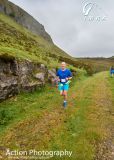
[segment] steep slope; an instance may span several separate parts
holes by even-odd
[[[53,77],[54,78],[56,70],[52,71],[49,71],[49,68],[56,68],[58,64],[60,58],[61,56],[64,60],[64,57],[71,58],[71,57],[67,55],[67,54],[52,43],[50,43],[46,40],[40,36],[36,35],[35,35],[25,28],[17,23],[8,16],[4,14],[0,14],[0,101],[2,101],[19,93],[22,91],[32,92],[39,88],[40,88],[48,81],[52,81]],[[50,73],[53,75],[52,77]]]
[[[53,63],[54,60],[56,64],[57,59],[59,56],[71,58],[70,56],[53,44],[49,42],[40,36],[37,36],[33,34],[27,29],[18,24],[13,20],[9,17],[3,14],[0,14],[0,51],[0,55],[6,53],[11,55],[15,57],[19,57],[25,59],[33,60],[39,62],[48,64],[48,65]]]
[[[43,38],[52,43],[53,43],[51,38],[49,34],[45,31],[44,26],[37,21],[30,15],[25,11],[19,7],[12,3],[7,0],[0,0],[0,12],[1,12],[9,16],[15,20],[15,21],[28,29],[32,32],[43,37]]]

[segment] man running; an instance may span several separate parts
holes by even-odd
[[[112,77],[114,77],[114,69],[113,65],[110,69],[111,78]]]
[[[70,70],[66,68],[66,63],[64,62],[61,63],[61,68],[58,70],[56,76],[57,74],[57,78],[59,85],[58,83],[58,88],[60,92],[60,95],[64,96],[64,100],[63,105],[65,108],[67,105],[67,94],[69,87],[69,82],[71,81],[68,81],[72,79],[72,74]]]

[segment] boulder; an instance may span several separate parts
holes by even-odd
[[[30,82],[32,83],[25,84],[22,86],[22,90],[26,92],[33,92],[42,87],[43,87],[43,83],[39,82]]]
[[[45,73],[44,73],[40,72],[42,73],[37,73],[34,77],[40,81],[44,83],[45,83]]]
[[[46,66],[43,64],[41,64],[40,67],[41,70],[45,71],[46,70]]]
[[[13,57],[11,57],[7,55],[3,55],[1,56],[0,57],[0,101],[2,101],[17,94],[21,92],[21,91],[32,92],[39,88],[43,87],[47,81],[52,82],[50,83],[55,84],[56,82],[56,69],[52,68],[54,69],[48,70],[47,68],[44,64],[40,64],[34,63],[30,61],[26,60],[20,61],[22,60],[17,60]]]
[[[15,59],[16,58],[10,57],[7,55],[3,55],[1,56],[0,57],[0,101],[2,101],[6,99],[15,95],[16,95],[22,91],[32,92],[33,91],[37,89],[42,87],[45,83],[45,81],[47,73],[47,67],[46,69],[45,65],[37,64],[27,60],[20,61]],[[34,77],[34,73],[36,73],[35,75]]]
[[[17,78],[12,76],[10,77],[7,76],[7,78],[4,74],[4,77],[3,75],[0,81],[0,101],[2,101],[19,93],[19,90]]]
[[[56,69],[50,69],[52,70],[48,70],[48,81],[52,83],[53,85],[56,84]]]

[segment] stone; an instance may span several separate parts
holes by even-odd
[[[20,93],[22,91],[28,92],[32,92],[44,86],[46,84],[44,83],[50,82],[53,84],[55,84],[56,80],[56,69],[52,68],[54,69],[48,70],[47,68],[44,64],[40,64],[34,63],[30,61],[26,60],[21,61],[7,55],[1,55],[0,58],[0,102],[6,99],[16,95]]]
[[[31,82],[33,83],[29,83],[22,86],[22,90],[26,92],[33,92],[42,87],[44,85],[40,82]]]
[[[45,70],[46,68],[47,67],[43,64],[41,64],[40,67],[42,70]]]
[[[45,73],[40,72],[42,73],[37,73],[35,76],[35,78],[39,80],[44,83],[45,81]]]
[[[19,93],[18,83],[16,78],[11,76],[12,77],[8,77],[4,76],[4,80],[2,82],[0,79],[0,101],[2,101]]]
[[[48,81],[52,83],[54,86],[56,83],[56,69],[50,69],[52,70],[48,70]]]
[[[26,60],[21,61],[17,60],[16,59],[11,57],[7,57],[7,55],[3,55],[1,56],[0,57],[0,102],[8,98],[18,94],[22,91],[30,92],[34,91],[39,88],[40,88],[45,85],[45,80],[47,72],[46,66],[45,69],[42,63],[43,71],[42,70],[41,66],[39,65]],[[35,75],[34,77],[34,73],[38,73]],[[36,81],[35,79],[36,77]]]

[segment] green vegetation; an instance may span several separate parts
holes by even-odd
[[[56,88],[48,86],[40,91],[31,94],[24,93],[17,96],[0,104],[0,122],[1,134],[0,139],[1,145],[13,149],[27,150],[31,149],[31,147],[37,150],[62,150],[66,149],[74,152],[70,160],[93,160],[96,156],[99,142],[100,144],[108,138],[110,134],[109,128],[107,127],[109,123],[112,125],[114,121],[112,116],[106,111],[114,107],[110,106],[110,105],[114,98],[111,96],[114,88],[113,81],[114,79],[109,78],[108,72],[103,72],[90,77],[80,76],[80,80],[76,79],[73,80],[69,94],[68,109],[64,110],[61,105],[62,99],[57,92]],[[70,159],[66,157],[65,160]],[[57,158],[54,156],[54,160]]]
[[[19,25],[14,21],[10,18],[2,14],[0,14],[0,51],[0,55],[7,54],[11,55],[17,58],[26,59],[39,62],[44,63],[48,65],[52,65],[51,62],[58,62],[59,57],[60,55],[64,57],[65,56],[71,58],[70,56],[69,56],[63,51],[56,46],[48,42],[44,39],[42,37],[33,35],[31,32]]]
[[[110,108],[110,112],[113,116],[114,114],[114,106],[113,108],[114,104],[114,77],[112,78],[113,77],[108,77],[109,82],[109,86],[111,90],[112,94],[112,106]],[[114,125],[114,121],[113,119],[113,123]]]
[[[51,109],[50,108],[49,106],[52,102],[51,101],[49,102],[48,99],[49,99],[53,96],[53,92],[55,92],[51,89],[53,88],[47,87],[44,89],[43,87],[42,89],[37,91],[33,93],[22,93],[19,95],[3,102],[0,105],[0,129],[1,133],[9,126],[14,122],[16,123],[17,121],[34,116],[34,114],[38,116],[39,116],[39,112],[44,109]],[[46,104],[48,103],[50,103],[50,104],[48,104],[48,108],[47,107]],[[44,97],[43,102],[42,100],[42,96]],[[49,90],[50,90],[50,94],[48,95]]]
[[[97,58],[81,58],[77,59],[79,60],[83,63],[88,64],[93,68],[93,72],[96,73],[101,71],[105,71],[109,70],[112,65],[113,67],[114,62],[114,58],[113,57],[109,58],[101,58],[103,57],[99,58],[95,57]]]
[[[73,65],[74,67],[82,69],[83,68],[87,71],[88,75],[92,75],[93,73],[92,67],[88,64],[88,65],[83,62],[84,63],[79,63],[81,62],[74,59],[74,58],[70,56],[62,50],[55,45],[48,42],[46,40],[39,36],[37,36],[33,34],[29,31],[23,27],[18,24],[9,17],[5,16],[7,15],[0,14],[0,55],[4,56],[12,56],[19,59],[25,59],[30,60],[36,62],[43,63],[49,67],[53,68],[58,67],[60,61],[65,61],[69,64]]]
[[[50,68],[58,68],[59,61],[66,61],[71,71],[76,71],[76,78],[72,81],[71,86],[69,93],[68,107],[65,111],[62,106],[62,98],[57,93],[57,89],[48,84],[46,87],[33,93],[23,93],[10,99],[0,103],[0,142],[1,146],[7,148],[24,150],[28,150],[32,148],[38,150],[62,150],[66,149],[72,151],[73,153],[71,160],[92,160],[100,156],[99,149],[100,151],[99,144],[101,144],[108,139],[113,129],[110,130],[109,126],[113,126],[114,122],[114,119],[112,115],[114,112],[113,106],[114,102],[114,79],[109,77],[109,74],[106,72],[102,72],[90,77],[87,76],[102,70],[106,70],[105,66],[110,66],[112,62],[113,58],[109,60],[100,59],[97,64],[97,60],[92,60],[84,59],[80,60],[72,58],[63,51],[56,46],[46,41],[42,38],[31,33],[26,29],[19,25],[10,18],[4,15],[0,14],[0,56],[8,58],[13,57],[23,60],[23,59],[27,59],[32,61],[46,64]],[[61,158],[66,160],[70,158],[67,157],[65,158]],[[112,135],[111,141],[114,140]],[[3,156],[4,160],[6,160],[6,157]],[[51,159],[58,159],[55,157]]]

